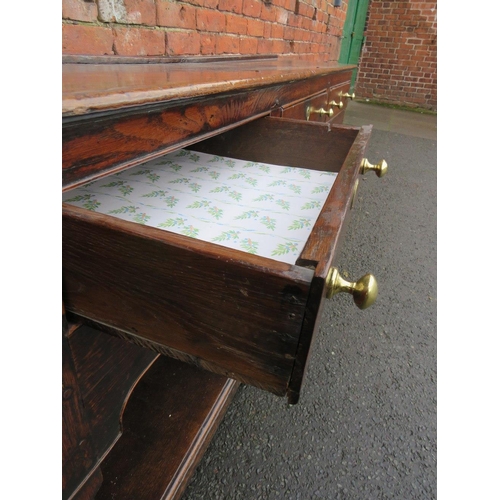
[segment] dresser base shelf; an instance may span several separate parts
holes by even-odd
[[[180,498],[189,480],[225,413],[239,385],[237,381],[207,372],[179,361],[160,356],[139,382],[131,396],[123,416],[123,433],[109,454],[101,464],[103,482],[95,499],[102,500],[113,498],[124,500],[146,500],[157,499],[172,500]]]

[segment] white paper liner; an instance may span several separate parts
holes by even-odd
[[[64,193],[63,201],[86,209],[180,234],[287,263],[294,264],[305,244],[334,182],[337,174],[235,159],[186,150],[181,150]]]

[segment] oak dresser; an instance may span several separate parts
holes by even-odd
[[[355,197],[360,175],[372,169],[380,177],[388,169],[384,161],[373,165],[363,157],[372,126],[354,127],[341,125],[349,99],[352,66],[334,64],[320,65],[270,57],[181,59],[99,58],[65,56],[63,63],[63,372],[63,499],[178,499],[240,383],[253,385],[297,404],[306,371],[309,353],[325,300],[341,291],[351,293],[358,307],[366,308],[376,299],[377,283],[370,274],[351,284],[342,278],[334,265]]]

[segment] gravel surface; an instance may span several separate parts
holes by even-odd
[[[373,163],[384,157],[389,165],[388,174],[380,180],[372,173],[361,177],[357,198],[341,254],[337,261],[344,278],[357,279],[367,272],[375,274],[379,285],[379,296],[375,305],[365,311],[358,310],[347,294],[338,295],[326,304],[299,403],[291,407],[282,399],[250,387],[241,387],[192,479],[183,500],[238,499],[352,499],[436,499],[436,297],[437,293],[436,250],[436,141],[374,129],[366,155]]]

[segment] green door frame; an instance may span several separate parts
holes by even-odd
[[[339,63],[354,64],[358,64],[364,39],[364,29],[366,21],[368,6],[370,0],[349,0],[345,23],[343,32],[342,43],[339,58]],[[358,69],[354,69],[351,84],[351,92],[354,88]]]

